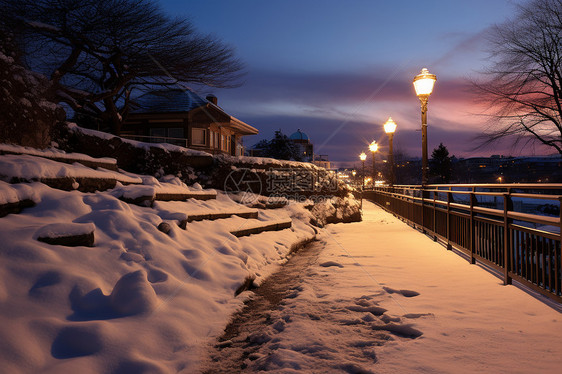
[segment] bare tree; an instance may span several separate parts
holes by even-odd
[[[488,129],[482,137],[486,146],[503,138],[515,136],[515,144],[519,143],[538,142],[555,149],[562,155],[562,0],[533,0],[523,5],[520,5],[515,18],[492,28],[490,35],[490,53],[491,65],[485,73],[485,79],[473,83],[479,100],[487,104],[489,110],[487,114],[491,116]]]
[[[234,86],[241,70],[241,63],[236,59],[233,49],[213,37],[199,35],[186,19],[169,17],[151,0],[0,0],[2,24],[16,31],[28,66],[45,74],[57,89],[55,101],[65,103],[78,113],[94,115],[110,125],[111,132],[119,134],[123,118],[127,115],[135,95],[134,90],[151,90],[157,87],[186,83],[220,87]]]

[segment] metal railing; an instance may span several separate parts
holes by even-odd
[[[180,146],[188,148],[188,139],[184,138],[178,138],[168,137],[156,136],[134,135],[127,135],[125,134],[120,137],[137,141],[149,143],[166,143]]]
[[[380,187],[364,192],[364,198],[369,199],[385,209],[446,244],[448,249],[456,248],[467,255],[473,264],[478,260],[503,274],[504,284],[510,284],[514,280],[558,302],[562,302],[561,212],[562,194],[562,184],[459,184],[455,185],[402,186]]]

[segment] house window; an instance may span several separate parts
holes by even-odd
[[[219,137],[219,133],[217,132],[214,133],[215,141],[215,148],[220,148]]]
[[[180,127],[176,127],[172,128],[168,128],[168,137],[173,138],[183,139],[184,137],[184,128]]]
[[[206,129],[198,128],[193,128],[192,131],[192,144],[195,145],[205,145],[207,144],[206,139],[207,131]]]
[[[215,144],[214,146],[214,132],[212,131],[210,131],[210,148],[214,148]]]
[[[151,142],[161,143],[165,142],[166,132],[166,128],[150,128],[150,129],[149,133],[151,138],[150,139]]]

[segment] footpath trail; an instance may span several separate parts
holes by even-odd
[[[300,252],[261,285],[210,350],[209,357],[202,366],[204,373],[250,373],[264,371],[276,373],[559,373],[562,350],[562,317],[559,307],[525,292],[515,286],[503,286],[501,281],[482,267],[474,265],[370,203],[364,206],[364,221],[360,223],[329,225],[322,233],[321,240]]]

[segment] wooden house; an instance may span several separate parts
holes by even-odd
[[[145,142],[168,143],[182,146],[215,154],[222,153],[236,156],[245,154],[242,142],[242,136],[259,134],[257,129],[230,115],[217,105],[217,97],[209,95],[205,100],[189,89],[169,89],[165,90],[154,91],[139,97],[123,124],[121,132],[121,136]]]

